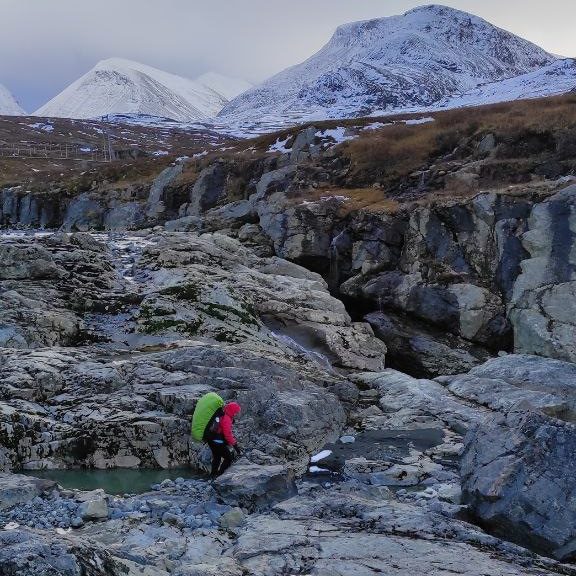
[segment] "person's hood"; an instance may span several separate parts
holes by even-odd
[[[229,402],[231,403],[226,404],[223,410],[225,414],[231,417],[232,418],[236,415],[240,413],[241,409],[240,405],[238,403],[234,402]]]

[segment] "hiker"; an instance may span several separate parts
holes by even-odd
[[[206,430],[205,435],[205,439],[212,453],[211,477],[216,477],[222,474],[225,470],[229,468],[233,460],[231,449],[235,451],[237,456],[241,455],[241,450],[233,433],[233,425],[235,416],[239,414],[241,410],[240,405],[235,402],[230,402],[223,407],[221,415],[216,416],[213,425]]]
[[[233,432],[234,417],[239,414],[241,409],[239,403],[231,402],[225,405],[223,400],[217,393],[209,392],[199,399],[193,413],[191,434],[194,440],[207,443],[212,453],[211,477],[217,477],[230,467],[233,459],[230,449],[235,450],[236,454],[240,456],[241,452]]]

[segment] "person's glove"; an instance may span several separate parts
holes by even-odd
[[[239,458],[242,453],[242,451],[238,444],[235,444],[233,447],[237,455]]]

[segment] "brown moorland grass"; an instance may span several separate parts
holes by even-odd
[[[386,185],[424,167],[432,161],[450,153],[466,139],[491,132],[500,140],[514,141],[536,137],[546,133],[566,133],[569,142],[576,131],[576,93],[561,96],[494,104],[482,106],[416,114],[405,114],[377,117],[311,122],[246,141],[245,148],[263,152],[276,142],[287,140],[286,147],[290,147],[297,133],[310,126],[323,130],[340,126],[359,130],[358,138],[339,145],[340,153],[350,161],[353,172],[360,177],[358,182],[373,183],[383,179],[382,185]],[[432,115],[434,122],[407,126],[403,120],[424,118]],[[376,122],[391,124],[375,130],[361,131],[363,127]]]
[[[315,202],[336,197],[342,198],[340,213],[343,216],[356,211],[367,211],[377,213],[383,213],[392,214],[396,213],[401,209],[403,205],[395,199],[387,197],[384,190],[376,188],[359,188],[355,189],[332,187],[326,187],[300,191],[301,192],[291,198],[293,206],[306,202]]]
[[[546,150],[553,152],[557,147],[556,143],[564,136],[567,142],[576,138],[576,94],[562,97],[520,101],[433,113],[434,121],[423,124],[409,125],[398,123],[375,130],[361,132],[358,138],[342,144],[342,154],[350,160],[353,173],[368,181],[379,181],[385,185],[426,167],[431,163],[449,154],[469,138],[493,132],[498,141],[511,144],[503,147],[502,156],[507,157],[535,154]]]

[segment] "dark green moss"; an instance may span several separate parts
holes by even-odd
[[[247,306],[243,305],[243,309],[240,310],[236,308],[227,305],[211,303],[206,303],[201,306],[202,311],[208,315],[223,321],[227,320],[230,315],[234,315],[244,324],[258,326],[258,321],[253,311],[249,310]]]
[[[183,300],[191,302],[197,302],[200,294],[200,290],[197,285],[191,284],[184,284],[186,285],[173,286],[160,291],[160,294],[169,296],[173,296],[180,300]]]
[[[201,319],[192,322],[188,322],[184,323],[185,324],[176,330],[179,332],[191,336],[195,336],[198,332],[203,323]]]
[[[196,335],[202,324],[202,320],[199,319],[194,321],[189,322],[182,320],[169,319],[168,318],[160,320],[147,320],[143,326],[143,332],[150,335],[157,335],[172,330],[191,336]]]
[[[161,333],[168,331],[172,329],[176,329],[186,323],[182,320],[166,319],[162,320],[148,320],[144,323],[143,327],[143,331],[147,334],[153,335]]]
[[[234,334],[225,330],[220,330],[215,334],[214,339],[219,342],[223,342],[237,344],[243,341]]]
[[[143,318],[148,318],[168,316],[174,313],[173,312],[164,308],[156,308],[144,305],[140,308],[139,315]]]

